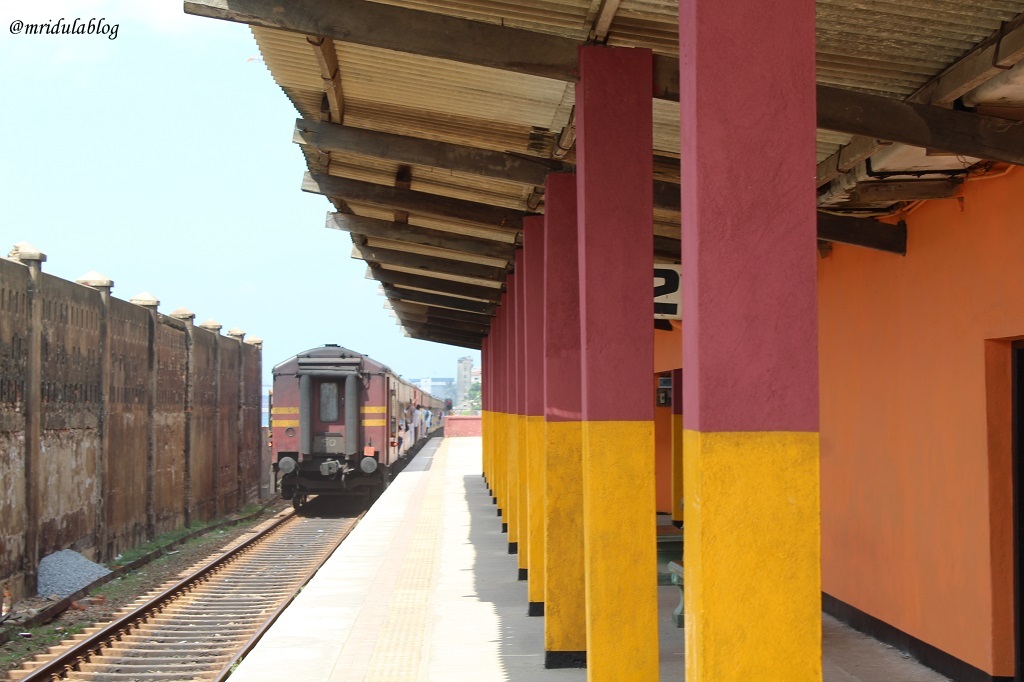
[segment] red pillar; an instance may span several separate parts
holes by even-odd
[[[580,305],[582,365],[584,520],[588,676],[591,681],[658,678],[657,593],[651,570],[656,565],[653,397],[649,386],[653,370],[653,207],[651,53],[647,50],[588,46],[580,49],[580,81],[576,89]]]
[[[526,443],[525,455],[527,464],[526,487],[529,531],[528,536],[527,566],[528,572],[528,614],[532,616],[544,616],[545,586],[544,509],[545,494],[544,425],[544,269],[545,249],[543,216],[524,217],[523,261],[525,318],[525,370],[522,376],[525,382],[524,419]]]
[[[684,422],[686,678],[688,682],[762,679],[815,680],[821,679],[816,260],[815,187],[815,3],[796,0],[773,2],[769,11],[754,11],[746,0],[690,0],[680,4],[681,170],[682,188]]]

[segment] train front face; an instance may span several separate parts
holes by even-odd
[[[368,487],[383,489],[387,473],[375,449],[364,446],[361,420],[363,409],[375,381],[383,381],[381,376],[364,371],[362,357],[334,347],[327,347],[302,354],[274,368],[274,402],[272,415],[274,466],[284,499],[303,499],[307,495],[338,495],[368,492]]]

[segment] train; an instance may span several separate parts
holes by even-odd
[[[333,343],[295,354],[272,369],[273,389],[270,410],[272,464],[276,482],[283,498],[298,508],[312,495],[364,495],[370,498],[380,494],[387,487],[393,472],[441,427],[445,403],[403,379],[388,367],[369,357]]]

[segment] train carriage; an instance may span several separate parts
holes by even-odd
[[[273,464],[283,498],[292,500],[297,508],[311,495],[377,494],[387,487],[393,469],[440,425],[443,403],[404,380],[386,366],[368,356],[331,344],[297,354],[273,368],[273,397],[271,417]],[[432,414],[428,421],[425,410]]]

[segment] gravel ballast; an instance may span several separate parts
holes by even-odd
[[[42,596],[57,595],[62,598],[72,594],[90,584],[94,581],[110,573],[110,570],[87,559],[75,551],[66,549],[54,553],[44,558],[40,562],[38,572],[38,593]]]

